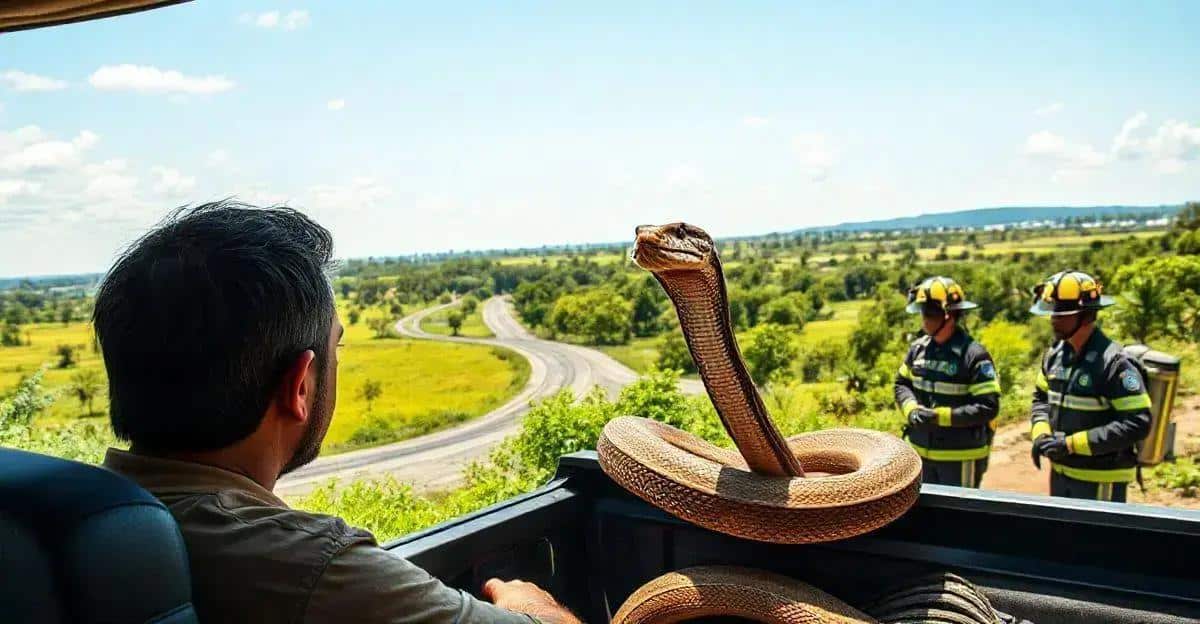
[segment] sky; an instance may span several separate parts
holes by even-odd
[[[718,236],[747,235],[852,221],[1005,205],[1173,204],[1200,198],[1200,40],[1200,3],[943,3],[657,2],[535,3],[265,2],[206,0],[113,19],[0,35],[0,277],[104,271],[121,250],[177,206],[231,197],[258,204],[284,203],[303,210],[331,229],[339,258],[631,240],[635,224],[687,220]]]

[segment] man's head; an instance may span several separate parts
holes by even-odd
[[[1068,340],[1077,335],[1087,336],[1096,320],[1098,310],[1113,305],[1112,298],[1102,294],[1103,288],[1099,281],[1089,274],[1072,270],[1066,270],[1055,274],[1033,287],[1034,302],[1030,309],[1031,314],[1050,317],[1053,332],[1057,341]]]
[[[945,339],[952,333],[964,311],[978,308],[977,304],[967,300],[963,289],[952,277],[936,276],[924,280],[909,290],[906,311],[912,314],[922,314],[922,328],[925,334],[940,339]]]
[[[182,209],[135,243],[121,256],[105,278],[97,295],[93,320],[109,377],[110,415],[116,436],[130,441],[136,451],[167,454],[208,452],[229,447],[269,427],[265,440],[288,454],[284,472],[314,459],[330,422],[336,397],[336,346],[342,330],[336,316],[332,289],[327,276],[332,253],[330,232],[300,213],[289,208],[260,208],[227,201]]]

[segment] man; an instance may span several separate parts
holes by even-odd
[[[1122,502],[1126,500],[1127,484],[1135,478],[1137,462],[1135,445],[1148,434],[1151,422],[1149,397],[1139,370],[1123,353],[1121,345],[1109,339],[1095,324],[1098,310],[1113,304],[1112,298],[1103,295],[1100,283],[1087,273],[1067,270],[1056,274],[1034,288],[1035,301],[1029,312],[1050,318],[1056,343],[1043,356],[1033,395],[1031,432],[1033,463],[1039,468],[1043,456],[1051,460],[1050,495]]]
[[[906,436],[923,459],[923,482],[978,488],[987,467],[994,427],[992,421],[998,415],[1000,388],[997,371],[987,350],[958,325],[962,312],[979,307],[966,299],[964,291],[954,280],[946,277],[931,277],[910,290],[907,311],[911,314],[921,314],[923,335],[913,341],[895,379],[894,390],[895,400],[906,420]]]
[[[96,298],[94,324],[108,374],[111,422],[117,436],[132,443],[129,452],[109,449],[104,465],[142,485],[169,506],[185,538],[193,577],[194,601],[200,621],[229,623],[420,622],[438,623],[579,622],[547,594],[529,583],[490,581],[482,590],[495,606],[448,587],[405,560],[377,546],[373,536],[336,518],[291,509],[271,491],[280,476],[315,459],[329,426],[336,402],[337,348],[342,332],[327,274],[332,251],[330,232],[300,213],[286,208],[261,209],[229,201],[182,210],[127,250],[104,279]]]

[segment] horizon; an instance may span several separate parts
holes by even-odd
[[[1118,208],[1134,210],[1145,210],[1181,208],[1188,202],[1180,202],[1176,204],[1147,205],[1065,206],[993,206],[914,215],[905,215],[869,221],[844,222],[825,226],[804,226],[788,229],[729,236],[715,235],[714,239],[718,241],[749,239],[778,235],[831,231],[852,234],[878,232],[883,230],[866,230],[840,229],[907,218],[920,218],[988,211],[1018,210],[1082,210],[1109,208]],[[406,260],[416,257],[434,256],[461,257],[478,254],[485,256],[526,252],[569,250],[574,247],[600,249],[632,244],[632,240],[627,242],[611,240],[607,241],[589,241],[578,243],[549,243],[535,247],[486,248],[389,254],[366,256],[335,256],[335,262],[343,262],[393,259]],[[0,282],[26,279],[37,280],[83,276],[104,276],[106,269],[63,273],[23,275],[0,275]],[[964,226],[948,226],[952,231]],[[923,228],[901,228],[915,231]],[[1008,226],[1018,222],[1003,222]]]
[[[0,44],[0,274],[36,277],[104,272],[117,253],[174,207],[232,196],[257,204],[285,202],[313,216],[334,233],[339,257],[348,259],[566,246],[621,240],[636,223],[688,220],[725,239],[991,206],[1175,205],[1200,196],[1200,85],[1190,64],[1200,47],[1186,27],[1200,20],[1200,6],[1096,6],[1078,3],[1024,10],[1010,6],[989,8],[684,4],[498,8],[457,5],[418,7],[353,3],[314,6],[226,0],[178,5],[134,15],[6,35]]]

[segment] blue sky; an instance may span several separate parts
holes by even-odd
[[[635,224],[686,219],[721,237],[848,221],[999,205],[1161,204],[1200,198],[1200,44],[1190,26],[1200,22],[1200,4],[1062,3],[1050,8],[1031,3],[840,4],[836,7],[791,3],[523,3],[485,4],[364,2],[270,3],[207,0],[121,18],[0,36],[0,276],[103,270],[121,248],[176,205],[234,195],[258,203],[289,202],[331,227],[341,257],[630,239]]]

